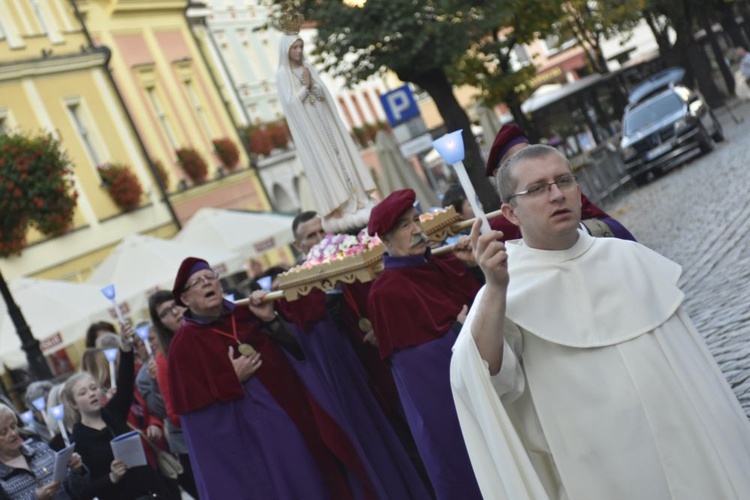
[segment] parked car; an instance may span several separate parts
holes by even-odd
[[[635,87],[629,95],[629,102],[624,113],[620,148],[627,170],[638,185],[648,182],[658,174],[666,171],[702,153],[706,153],[714,149],[716,143],[724,140],[724,134],[720,123],[699,92],[695,91],[680,83],[684,76],[683,68],[670,68],[655,75]]]

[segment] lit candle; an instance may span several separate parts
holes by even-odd
[[[149,331],[150,325],[144,325],[135,329],[138,336],[144,343],[149,357],[153,357],[153,352],[150,345],[148,338],[149,338]]]
[[[119,306],[115,299],[115,288],[114,283],[106,286],[101,289],[102,294],[109,300],[111,301],[119,321],[122,325],[126,322]]]
[[[103,352],[109,363],[110,376],[111,386],[112,388],[116,388],[115,363],[119,349],[115,348],[105,349]]]
[[[70,444],[68,435],[64,425],[64,406],[61,404],[50,408],[50,413],[53,418],[57,423],[58,427],[66,445]]]
[[[34,419],[32,410],[28,410],[20,414],[20,416],[26,427],[27,426],[31,426]]]
[[[480,204],[473,186],[463,163],[464,155],[464,144],[461,134],[463,130],[458,130],[445,135],[437,140],[433,141],[433,146],[445,162],[451,165],[455,168],[458,179],[471,206],[474,212],[475,216],[481,220],[481,226],[480,233],[484,233],[490,231],[490,227],[486,216]]]

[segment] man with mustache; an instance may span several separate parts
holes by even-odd
[[[594,238],[579,226],[581,211],[580,190],[567,160],[554,148],[535,144],[516,153],[500,167],[498,182],[505,218],[521,228],[523,239],[502,244],[500,233],[492,231],[480,236],[478,224],[471,230],[476,259],[485,274],[487,284],[477,296],[455,346],[450,370],[455,402],[475,473],[485,498],[537,500],[551,498],[628,500],[633,499],[750,499],[750,424],[702,339],[681,307],[685,294],[677,287],[681,266],[637,243],[611,238]]]
[[[467,271],[463,261],[474,264],[466,243],[454,255],[432,257],[415,206],[415,192],[409,188],[391,193],[372,210],[368,227],[369,235],[379,235],[388,252],[383,258],[384,270],[373,283],[369,297],[369,309],[381,356],[390,365],[403,407],[416,444],[438,499],[468,499],[481,498],[462,437],[452,399],[449,380],[451,349],[460,328],[460,318],[471,303],[480,285]]]

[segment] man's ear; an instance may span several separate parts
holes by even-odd
[[[185,306],[189,308],[189,301],[186,301],[185,299],[186,293],[182,293],[181,295],[180,293],[180,299]]]
[[[503,203],[501,206],[501,211],[504,217],[513,224],[520,227],[520,222],[518,218],[515,213],[513,206],[509,203]]]
[[[292,245],[299,253],[304,253],[301,248],[300,243],[295,239]]]

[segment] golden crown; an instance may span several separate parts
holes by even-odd
[[[304,17],[300,12],[296,11],[293,4],[289,3],[284,6],[278,21],[279,28],[284,34],[291,35],[299,33],[301,26],[304,22]]]

